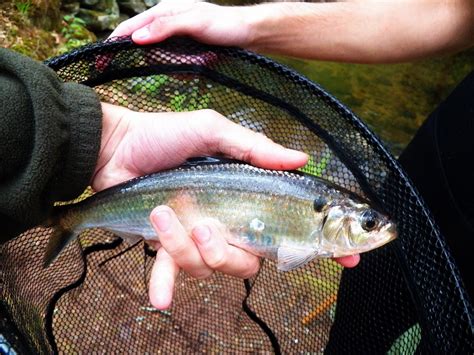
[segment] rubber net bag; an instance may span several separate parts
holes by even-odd
[[[265,260],[258,275],[246,281],[217,273],[207,280],[197,280],[180,273],[172,309],[160,312],[149,305],[147,287],[155,253],[142,242],[131,246],[112,234],[98,230],[84,232],[77,242],[71,244],[49,268],[42,269],[43,252],[51,231],[43,226],[30,230],[0,248],[0,352],[33,353],[121,352],[132,353],[406,353],[472,353],[472,307],[462,286],[458,272],[443,239],[423,203],[396,161],[371,131],[345,107],[316,84],[274,61],[241,49],[203,45],[186,38],[174,38],[151,46],[136,46],[128,37],[87,46],[46,62],[63,80],[83,83],[94,88],[102,100],[138,111],[161,112],[213,109],[241,125],[264,134],[284,146],[304,151],[312,157],[304,170],[364,196],[377,204],[398,222],[399,238],[383,247],[363,255],[358,268],[345,270],[332,260],[317,260],[295,271],[279,272],[273,262]]]

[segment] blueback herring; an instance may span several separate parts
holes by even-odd
[[[150,213],[156,206],[165,204],[173,208],[180,220],[189,233],[196,223],[205,218],[215,218],[227,228],[230,243],[257,255],[277,261],[279,269],[287,271],[302,265],[316,257],[340,257],[372,250],[394,239],[397,235],[396,226],[387,216],[371,207],[367,202],[348,191],[315,176],[295,171],[290,172],[261,169],[239,162],[208,158],[194,163],[188,163],[178,168],[137,178],[98,193],[78,203],[58,208],[58,212],[49,223],[54,229],[45,254],[44,265],[48,266],[68,243],[83,231],[90,228],[102,228],[126,239],[141,237],[148,239],[158,239],[149,219]]]

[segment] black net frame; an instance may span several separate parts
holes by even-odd
[[[304,171],[323,177],[370,199],[398,222],[399,238],[388,245],[362,256],[361,264],[353,270],[343,270],[330,260],[322,260],[286,274],[279,273],[272,262],[264,261],[260,273],[252,279],[243,281],[219,274],[201,282],[180,274],[174,306],[169,312],[159,312],[149,307],[146,288],[154,253],[142,243],[129,245],[113,235],[100,231],[86,232],[47,270],[41,268],[43,249],[51,231],[41,227],[28,231],[0,248],[0,292],[2,296],[2,334],[21,352],[73,352],[104,351],[150,352],[272,352],[383,353],[473,353],[472,306],[444,239],[416,190],[395,159],[363,122],[322,88],[295,72],[267,58],[242,49],[204,45],[187,38],[175,38],[150,46],[137,46],[127,37],[99,42],[50,60],[46,63],[65,81],[75,81],[94,87],[102,100],[140,111],[187,111],[197,109],[214,109],[233,121],[265,134],[282,145],[307,152],[312,160]]]

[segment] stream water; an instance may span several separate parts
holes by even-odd
[[[275,60],[292,68],[320,85],[337,98],[367,124],[375,133],[379,135],[395,155],[399,154],[414,135],[417,129],[429,114],[470,71],[474,70],[474,49],[454,55],[412,63],[381,65],[367,65],[309,61],[283,57],[274,57]]]

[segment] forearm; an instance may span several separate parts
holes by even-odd
[[[53,72],[42,64],[4,49],[0,49],[0,104],[2,118],[0,122],[0,190],[0,240],[4,240],[44,219],[50,210],[54,201],[60,199],[69,199],[80,194],[90,181],[95,165],[99,149],[101,130],[101,113],[99,101],[94,91],[81,85],[70,83],[62,83]]]
[[[474,44],[474,2],[470,0],[437,2],[431,1],[414,3],[406,2],[316,3],[282,3],[258,5],[248,9],[247,20],[249,31],[248,47],[257,51],[267,53],[282,54],[313,59],[368,63],[374,63],[406,61],[464,49]]]

